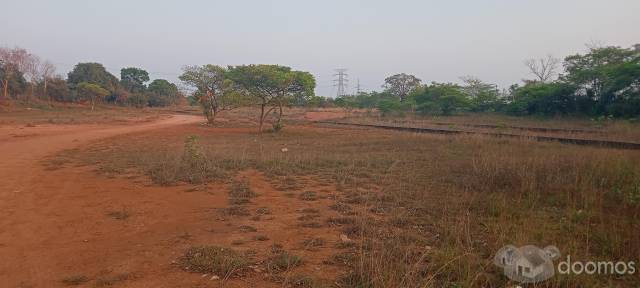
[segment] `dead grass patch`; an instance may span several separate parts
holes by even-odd
[[[88,277],[84,275],[73,275],[71,276],[70,276],[63,278],[61,282],[65,285],[70,286],[75,286],[83,284],[91,280]]]
[[[271,257],[267,262],[267,269],[272,273],[277,273],[289,270],[290,269],[302,265],[303,261],[301,257],[291,253],[284,251],[282,251]]]
[[[184,255],[179,260],[179,265],[187,271],[201,273],[211,273],[219,276],[222,278],[227,278],[236,275],[247,268],[249,262],[244,256],[232,249],[214,246],[203,246],[199,247],[193,247],[187,250]]]

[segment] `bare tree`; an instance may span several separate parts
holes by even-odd
[[[46,59],[45,61],[41,62],[39,68],[39,73],[41,80],[43,83],[43,94],[48,100],[49,106],[51,106],[52,99],[51,98],[48,94],[47,92],[47,88],[48,80],[53,78],[55,75],[55,65]]]
[[[585,44],[585,45],[589,51],[598,50],[596,49],[604,48],[606,43],[601,40],[591,39],[590,42]]]
[[[554,77],[558,75],[557,70],[560,63],[560,59],[556,58],[548,54],[546,58],[533,59],[529,59],[524,62],[532,74],[538,79],[534,80],[544,83],[551,81]]]
[[[398,96],[401,102],[405,101],[405,100],[409,93],[415,89],[420,86],[421,80],[413,75],[409,75],[404,73],[394,75],[390,76],[385,79],[385,85],[382,87],[385,88],[391,93],[396,96]]]
[[[473,76],[463,76],[459,78],[463,81],[464,85],[463,89],[467,95],[471,98],[476,98],[478,94],[479,95],[482,88],[483,88],[484,82],[478,78]]]
[[[29,83],[31,87],[29,97],[33,97],[35,92],[35,88],[40,77],[40,59],[37,55],[27,54],[23,61],[23,72],[25,77]]]
[[[15,68],[19,72],[23,74],[32,85],[31,91],[33,95],[34,86],[38,78],[38,68],[40,60],[39,57],[29,53],[25,49],[16,47],[12,49],[0,47],[0,62]],[[8,81],[5,79],[4,91],[5,97],[7,96]]]

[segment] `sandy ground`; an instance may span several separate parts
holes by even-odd
[[[213,280],[196,273],[187,273],[175,264],[175,260],[189,247],[196,245],[216,245],[231,246],[234,241],[250,239],[257,234],[269,236],[269,241],[251,242],[244,245],[241,249],[255,249],[259,259],[267,258],[270,245],[280,243],[287,249],[295,249],[307,262],[295,272],[327,275],[327,279],[333,279],[341,271],[334,266],[323,265],[322,261],[336,252],[329,248],[307,253],[300,245],[302,239],[324,234],[330,248],[340,241],[340,234],[335,227],[311,228],[300,228],[297,218],[301,216],[301,209],[310,208],[321,210],[323,217],[338,216],[327,208],[332,202],[329,197],[334,189],[323,184],[315,188],[323,197],[318,201],[309,202],[283,196],[258,171],[245,171],[241,176],[249,179],[251,187],[259,195],[248,208],[268,207],[274,212],[259,223],[247,219],[220,219],[215,210],[228,206],[227,189],[224,184],[209,185],[196,191],[186,186],[162,187],[151,185],[148,179],[105,178],[96,174],[91,167],[68,167],[57,170],[47,170],[42,161],[48,156],[63,150],[90,144],[96,140],[118,135],[143,131],[160,133],[201,122],[201,117],[177,115],[157,122],[125,125],[40,125],[35,127],[15,126],[0,127],[0,150],[2,154],[0,167],[0,287],[65,287],[61,279],[75,275],[84,275],[90,280],[78,287],[95,287],[98,279],[126,279],[113,284],[118,287],[282,287],[257,268],[240,278],[227,281]],[[131,215],[124,221],[107,216],[112,211],[126,211]],[[252,225],[259,228],[257,233],[247,234],[239,231],[239,225]],[[306,182],[307,187],[314,189],[314,183]],[[326,118],[331,114],[309,118]]]

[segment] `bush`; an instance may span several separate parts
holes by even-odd
[[[397,99],[384,99],[378,103],[377,107],[383,116],[393,115],[402,116],[404,112],[410,109],[410,105],[405,102],[401,102]]]
[[[530,83],[518,89],[514,93],[515,100],[508,106],[508,112],[517,115],[528,115],[537,114],[550,116],[559,115],[565,115],[577,112],[577,103],[574,94],[575,88],[568,84],[557,82],[553,83]]]
[[[437,83],[435,82],[430,85],[422,88],[419,94],[415,95],[415,99],[418,111],[424,114],[429,114],[429,113],[445,115],[451,115],[457,112],[462,111],[467,109],[469,105],[469,101],[461,89],[461,87],[455,84],[447,83]]]

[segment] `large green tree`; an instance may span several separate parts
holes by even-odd
[[[208,64],[201,66],[188,66],[183,69],[183,74],[179,76],[179,79],[186,84],[196,89],[193,95],[203,109],[204,114],[207,120],[210,125],[214,124],[216,117],[220,112],[238,107],[243,103],[239,93],[233,90],[233,82],[227,78],[228,72],[226,68],[215,65]]]
[[[640,99],[640,57],[634,50],[617,47],[592,48],[588,53],[583,55],[579,54],[566,57],[564,66],[567,73],[561,77],[563,81],[576,87],[576,96],[580,98],[581,103],[591,104],[586,112],[598,115],[608,115],[628,117],[639,115],[640,110],[637,106]]]
[[[236,88],[253,97],[257,102],[261,109],[259,124],[259,132],[262,132],[264,123],[267,117],[272,111],[276,111],[276,119],[273,125],[275,131],[279,130],[282,126],[283,107],[287,105],[292,99],[310,97],[314,95],[315,81],[314,76],[307,72],[293,70],[289,67],[277,65],[244,65],[233,67],[229,70],[229,77],[236,83]]]
[[[514,91],[514,100],[508,105],[508,112],[518,115],[530,115],[534,114],[551,116],[572,114],[578,111],[578,104],[574,96],[575,87],[567,83],[557,81],[552,83],[536,82],[530,82]]]
[[[120,83],[126,90],[132,93],[140,93],[144,92],[146,88],[145,83],[150,80],[148,72],[142,69],[133,67],[128,67],[130,68],[125,68],[121,69],[120,78],[121,78]]]
[[[486,83],[475,77],[470,76],[460,77],[464,84],[461,88],[462,91],[469,100],[469,107],[471,111],[478,112],[495,111],[501,103],[500,94],[496,85]]]
[[[76,89],[79,84],[84,82],[97,85],[104,89],[105,89],[112,93],[115,91],[119,84],[119,80],[115,76],[108,72],[102,64],[98,63],[78,63],[71,72],[68,73],[67,81],[71,89]]]
[[[147,91],[149,106],[166,106],[177,103],[179,96],[180,98],[178,89],[176,85],[164,79],[156,79],[148,85]]]
[[[103,101],[101,100],[111,93],[109,91],[96,84],[84,82],[80,82],[76,87],[78,95],[81,99],[85,100],[90,102],[92,111],[94,110],[96,102]]]
[[[417,107],[417,110],[423,113],[432,113],[446,115],[450,115],[456,112],[467,109],[469,105],[469,100],[459,85],[450,83],[438,83],[434,82],[430,85],[425,85],[419,94],[415,95],[415,99]]]
[[[413,75],[409,75],[404,73],[400,73],[386,78],[384,87],[392,94],[399,97],[400,101],[404,102],[407,96],[415,89],[420,86],[421,80]]]
[[[2,88],[2,92],[3,98],[8,99],[11,95],[15,95],[24,92],[27,85],[27,83],[23,75],[19,70],[14,64],[0,61],[0,87]]]

